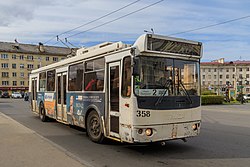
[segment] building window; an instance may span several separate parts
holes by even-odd
[[[8,54],[1,54],[1,59],[8,59]]]
[[[49,57],[46,57],[46,61],[49,61]]]
[[[222,85],[222,81],[220,81],[220,85]]]
[[[218,70],[215,68],[214,71],[215,72]]]
[[[249,71],[249,67],[245,69],[247,70],[245,71]]]
[[[242,74],[239,74],[239,78],[242,79],[243,78]]]
[[[229,75],[227,73],[226,78],[227,79],[229,79]]]
[[[9,85],[9,81],[2,81],[2,85],[4,86],[8,86]]]
[[[8,68],[8,63],[3,63],[1,64],[2,68]]]
[[[214,79],[218,78],[216,77],[218,76],[214,75]]]
[[[218,82],[214,81],[214,85],[218,84],[216,83]]]
[[[12,74],[12,77],[16,77],[17,75],[16,71],[15,73],[14,71]]]
[[[15,69],[16,69],[16,64],[12,64],[12,68]]]
[[[233,68],[233,72],[235,72],[235,68]]]
[[[24,64],[20,64],[20,68],[23,69],[24,69]]]
[[[27,56],[27,60],[33,60],[33,56],[29,55]]]
[[[68,90],[71,91],[82,91],[83,75],[83,65],[81,62],[80,64],[76,64],[69,67],[68,85]]]
[[[24,77],[24,72],[21,72],[20,75],[20,77]]]
[[[227,67],[226,72],[229,72],[229,68],[228,69]]]
[[[246,74],[246,78],[249,78],[249,74]]]
[[[20,55],[19,57],[21,61],[22,60],[24,59],[24,55]]]
[[[2,77],[9,77],[9,73],[7,72],[2,72]]]
[[[242,72],[242,68],[239,68],[239,71]]]
[[[211,72],[211,69],[209,67],[208,72]]]
[[[218,76],[220,77],[221,80],[223,76],[222,75]]]
[[[23,86],[24,86],[25,82],[26,81],[20,81],[20,85]]]
[[[58,57],[53,57],[53,61],[56,62],[58,61]]]
[[[246,92],[249,92],[250,90],[250,88],[246,88]]]
[[[205,79],[205,75],[203,75],[202,78]]]
[[[205,81],[202,81],[202,85],[205,85]]]
[[[39,65],[38,63],[37,68],[40,68],[40,64]]]
[[[234,73],[232,76],[233,80],[235,77]]]
[[[13,86],[17,86],[17,81],[13,81]]]
[[[16,59],[17,56],[16,55],[12,55],[12,59]]]
[[[27,64],[27,68],[29,69],[33,69],[33,64]]]

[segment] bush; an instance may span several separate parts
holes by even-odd
[[[202,105],[217,104],[222,104],[224,100],[224,97],[223,96],[211,95],[202,95],[201,97]]]

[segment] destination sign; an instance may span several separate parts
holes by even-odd
[[[179,54],[195,56],[200,56],[201,54],[201,45],[199,44],[194,44],[182,42],[169,40],[161,39],[156,38],[148,37],[147,48],[149,50],[163,52]]]

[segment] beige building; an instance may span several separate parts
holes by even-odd
[[[10,94],[13,92],[28,92],[28,80],[31,70],[36,69],[61,60],[66,58],[71,53],[71,49],[60,47],[45,46],[39,42],[39,45],[34,45],[17,43],[0,42],[0,93],[7,90]]]
[[[225,62],[223,57],[222,59],[217,60],[210,62],[202,62],[201,65],[201,85],[203,89],[207,89],[214,90],[216,93],[221,94],[227,88],[232,92],[231,96],[235,96],[237,94],[242,91],[244,93],[242,94],[250,93],[250,83],[249,85],[250,77],[250,61],[235,61]]]

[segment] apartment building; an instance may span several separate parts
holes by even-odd
[[[224,88],[227,88],[233,92],[235,91],[235,95],[242,91],[243,94],[250,93],[250,83],[249,85],[250,77],[250,61],[235,61],[225,62],[223,57],[222,59],[217,60],[210,62],[202,62],[201,65],[201,85],[203,89],[208,89],[213,90],[219,94],[220,94],[221,90],[224,90]]]
[[[31,70],[36,69],[61,60],[67,58],[67,55],[71,55],[71,49],[67,48],[50,46],[45,46],[40,43],[38,45],[22,44],[17,42],[13,43],[5,42],[0,42],[0,93],[7,90],[10,94],[13,92],[28,92],[28,80]]]

